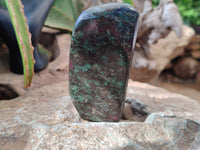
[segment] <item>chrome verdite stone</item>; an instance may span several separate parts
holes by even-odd
[[[83,119],[91,121],[106,121],[111,122],[120,120],[125,98],[126,94],[127,86],[133,53],[133,47],[135,43],[137,28],[137,23],[139,15],[135,9],[135,8],[128,4],[120,3],[111,3],[93,7],[92,7],[82,13],[79,17],[75,25],[72,37],[69,66],[69,87],[72,100],[78,112]]]

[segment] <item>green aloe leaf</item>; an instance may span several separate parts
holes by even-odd
[[[53,55],[53,53],[49,51],[43,46],[40,44],[38,44],[39,50],[40,53],[43,54],[48,57],[49,61]]]
[[[60,29],[65,30],[72,31],[75,23],[75,20],[74,20],[68,16],[59,9],[57,7],[53,6],[51,9],[51,10],[48,15],[48,17],[45,23],[45,25],[51,27]]]
[[[12,22],[15,32],[20,51],[22,58],[23,63],[24,79],[24,86],[27,87],[31,84],[34,72],[34,64],[33,51],[33,47],[31,41],[31,34],[29,33],[29,29],[27,24],[27,20],[24,14],[23,8],[24,8],[21,2],[21,0],[5,0]]]
[[[123,3],[127,3],[133,6],[134,6],[133,0],[123,0]]]
[[[60,29],[65,30],[72,32],[74,25],[78,17],[82,11],[82,8],[83,6],[80,0],[55,0],[55,2],[49,13],[49,14],[45,23],[45,25],[51,27]]]

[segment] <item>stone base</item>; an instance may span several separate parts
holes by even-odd
[[[130,120],[122,120],[118,123],[108,123],[104,122],[98,123],[84,121],[79,116],[68,95],[67,82],[61,82],[50,85],[34,90],[30,91],[25,95],[9,101],[0,101],[0,144],[2,149],[32,150],[33,149],[82,149],[80,150],[89,149],[117,149],[152,149],[199,149],[200,125],[196,122],[200,122],[200,105],[195,101],[189,98],[176,94],[171,93],[163,89],[130,80],[129,79],[129,84],[127,96],[147,105],[147,110],[152,114],[143,122],[130,122]],[[160,113],[157,115],[152,113]]]

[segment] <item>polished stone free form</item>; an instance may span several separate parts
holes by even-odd
[[[79,17],[75,25],[73,33],[70,53],[69,72],[69,84],[70,94],[73,102],[81,117],[84,119],[91,121],[118,121],[120,120],[125,98],[126,94],[128,78],[133,54],[133,49],[137,28],[137,21],[139,16],[136,10],[130,4],[116,3],[111,3],[98,6],[92,7],[82,13]]]

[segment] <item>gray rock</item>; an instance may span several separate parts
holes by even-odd
[[[166,134],[167,132],[166,141],[162,143],[164,143],[168,141],[170,141],[170,144],[162,145],[164,146],[159,148],[161,149],[167,149],[171,150],[172,149],[179,149],[184,150],[188,149],[193,150],[199,150],[200,148],[200,124],[191,120],[177,117],[173,116],[167,116],[156,114],[151,114],[145,121],[145,123],[148,123],[156,126],[160,126],[163,130]],[[159,149],[158,147],[155,148]]]
[[[118,123],[106,123],[104,122],[98,123],[81,120],[68,95],[67,89],[67,83],[63,82],[56,83],[29,92],[25,95],[10,101],[0,101],[0,149],[5,150],[22,150],[51,149],[68,149],[72,150],[79,149],[83,150],[88,149],[102,149],[100,150],[106,149],[117,150],[121,149],[130,150],[150,149],[157,150],[171,150],[175,149],[180,150],[198,150],[200,138],[200,125],[196,122],[200,122],[200,105],[195,101],[189,98],[176,94],[171,93],[165,90],[142,83],[136,82],[129,80],[129,86],[127,95],[132,98],[137,100],[138,103],[142,103],[147,107],[136,107],[140,110],[148,111],[152,114],[147,118],[145,122],[130,122],[130,120],[122,120]],[[154,112],[165,114],[168,116],[158,114],[153,114]],[[169,116],[170,115],[175,115],[180,117]]]
[[[34,77],[32,88],[25,90],[23,88],[23,77],[9,73],[1,74],[0,77],[2,83],[14,82],[17,88],[22,91],[20,97],[9,101],[0,101],[0,150],[17,150],[56,149],[78,149],[82,150],[87,149],[115,149],[113,150],[123,149],[127,150],[148,149],[152,148],[154,150],[160,149],[165,150],[177,149],[184,150],[198,150],[199,138],[199,124],[193,121],[200,122],[200,104],[194,100],[187,97],[169,92],[163,89],[138,82],[129,81],[127,93],[127,97],[137,100],[137,103],[145,105],[137,105],[143,107],[135,107],[137,112],[144,111],[152,113],[158,113],[168,115],[174,115],[179,117],[161,117],[153,114],[149,116],[145,122],[130,122],[130,120],[139,121],[144,121],[147,116],[143,117],[132,114],[127,119],[119,123],[94,123],[81,120],[69,97],[67,78],[67,73],[58,70],[63,70],[67,64],[61,63],[55,61],[49,64],[47,69]],[[60,61],[64,58],[60,56]]]
[[[138,102],[138,101],[131,98],[127,98],[126,101],[123,112],[123,119],[128,120],[143,122],[151,112],[149,111],[148,110],[148,106],[142,103]]]
[[[43,125],[36,125],[32,126],[29,135],[28,141],[25,149],[29,150],[32,149],[67,149],[74,150],[79,149],[84,150],[88,149],[99,150],[108,149],[119,150],[130,149],[139,150],[143,149],[164,150],[185,150],[189,149],[194,150],[200,148],[200,124],[193,121],[171,116],[162,116],[158,114],[151,114],[144,123],[123,122],[117,123],[74,123],[70,124],[49,126]]]
[[[182,117],[188,119],[189,119],[200,122],[200,104],[196,101],[188,97],[173,93],[161,88],[156,87],[143,83],[138,82],[134,82],[130,79],[129,82],[127,93],[127,97],[129,97],[135,100],[139,103],[145,104],[146,106],[146,111],[150,112],[151,113],[156,113],[168,115],[173,115],[178,117]]]

